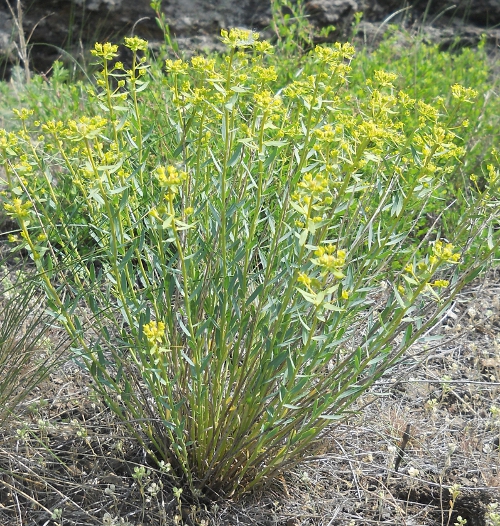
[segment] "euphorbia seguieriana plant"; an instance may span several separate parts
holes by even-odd
[[[92,374],[95,388],[156,461],[170,464],[173,476],[194,494],[239,495],[301,460],[330,425],[349,416],[357,399],[402,358],[412,343],[424,337],[458,291],[484,267],[498,244],[498,171],[492,165],[484,176],[484,186],[455,227],[457,240],[486,239],[478,244],[442,239],[437,226],[418,240],[411,232],[447,174],[464,154],[454,119],[458,107],[474,103],[475,91],[455,85],[451,108],[431,106],[393,89],[394,75],[378,70],[366,87],[365,99],[350,95],[348,78],[355,49],[349,44],[316,47],[306,59],[313,73],[281,86],[275,69],[267,61],[274,48],[249,30],[221,31],[229,52],[219,61],[201,56],[158,63],[146,61],[147,43],[135,37],[124,40],[134,57],[130,69],[115,61],[117,45],[96,44],[93,53],[101,63],[95,88],[89,88],[82,115],[67,122],[33,122],[28,109],[18,111],[22,130],[0,133],[2,161],[9,190],[4,193],[4,210],[19,223],[21,241],[39,270],[52,312],[73,338],[75,358]],[[390,270],[394,258],[405,259],[403,270]],[[413,128],[404,125],[407,114],[412,113]],[[471,246],[475,257],[464,259]]]

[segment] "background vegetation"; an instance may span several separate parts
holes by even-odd
[[[131,475],[143,492],[152,470],[160,474],[161,488],[174,495],[178,522],[184,506],[243,495],[271,481],[315,451],[324,433],[351,415],[360,397],[385,375],[390,374],[413,344],[423,344],[462,289],[498,258],[498,152],[494,149],[499,111],[485,47],[446,53],[417,41],[401,54],[392,27],[378,50],[356,52],[350,44],[313,46],[313,33],[299,12],[294,21],[275,13],[276,46],[245,30],[222,31],[221,38],[229,50],[224,56],[159,59],[139,37],[124,40],[132,55],[131,64],[116,63],[117,46],[106,42],[95,44],[96,80],[70,81],[67,69],[56,63],[50,80],[35,77],[15,90],[4,84],[6,127],[0,134],[4,189],[2,193],[5,236],[14,253],[30,260],[54,324],[64,327],[71,341],[71,357],[92,379],[97,399],[115,415],[140,445],[148,460]],[[173,49],[167,32],[164,54]]]

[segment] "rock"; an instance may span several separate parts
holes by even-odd
[[[150,0],[21,0],[24,9],[23,24],[25,35],[30,35],[31,61],[36,71],[47,72],[55,60],[64,56],[66,51],[77,56],[81,61],[83,49],[88,49],[97,41],[119,42],[124,36],[137,35],[150,41],[163,41],[163,36],[155,21],[155,14],[150,5]],[[201,46],[216,50],[219,45],[220,28],[243,27],[260,29],[263,21],[269,23],[271,16],[270,1],[261,0],[240,0],[236,3],[232,0],[163,0],[162,9],[166,16],[172,35],[178,37],[192,46],[192,38],[201,40]],[[0,1],[0,54],[11,63],[15,58],[12,54],[12,49],[7,50],[3,42],[9,43],[12,21],[7,6]],[[9,0],[14,9],[17,0]]]
[[[54,60],[71,54],[81,61],[88,61],[89,57],[85,52],[97,41],[119,42],[124,36],[137,35],[152,42],[162,42],[163,36],[155,21],[155,14],[150,6],[150,0],[20,0],[24,10],[23,24],[24,34],[29,38],[31,66],[36,72],[48,72]],[[500,24],[500,0],[413,0],[410,8],[401,11],[402,0],[305,0],[305,8],[314,24],[320,27],[332,25],[338,27],[332,38],[341,39],[350,34],[354,13],[361,10],[364,14],[362,30],[376,36],[384,34],[380,29],[383,22],[411,25],[423,21],[432,24],[430,40],[442,40],[445,44],[456,37],[463,38],[463,45],[474,45],[484,30]],[[272,37],[273,33],[265,28],[271,24],[271,0],[164,0],[162,8],[170,27],[172,36],[178,38],[180,47],[193,52],[200,49],[220,50],[220,28],[243,27],[263,32],[266,39]],[[6,2],[0,2],[0,60],[11,65],[16,63],[18,56],[15,46],[15,26]],[[488,31],[490,41],[498,37],[498,30]],[[17,0],[9,0],[14,9]]]
[[[305,5],[306,12],[311,15],[320,26],[334,25],[351,23],[354,13],[358,11],[358,3],[354,0],[310,0]]]
[[[412,7],[404,11],[415,18],[422,18],[426,12],[426,22],[430,22],[437,17],[442,18],[447,21],[458,20],[462,22],[479,25],[484,28],[490,28],[500,23],[500,0],[414,0],[411,2],[405,2]],[[404,8],[404,3],[400,0],[360,0],[360,10],[364,11],[371,22],[379,21]]]
[[[442,50],[455,49],[459,49],[465,47],[473,47],[477,46],[484,35],[486,35],[486,43],[490,49],[495,49],[500,39],[500,29],[494,29],[486,30],[478,26],[468,24],[456,23],[450,23],[438,27],[427,25],[422,28],[421,35],[422,41],[427,44],[439,45]],[[378,21],[378,23],[363,21],[359,24],[357,38],[370,46],[377,44],[381,41],[384,35],[384,29]],[[399,38],[399,47],[404,48],[410,45],[411,34],[400,33]]]
[[[6,13],[2,15],[0,12],[0,60],[2,59],[12,63],[16,58],[15,46],[16,34],[15,26],[10,15]]]
[[[442,0],[430,2],[428,15],[431,19],[441,14],[446,15],[446,20],[455,19],[467,23],[476,24],[485,28],[492,27],[500,23],[500,0]],[[414,12],[424,13],[430,0],[417,0],[412,3]],[[383,0],[377,0],[383,4]]]

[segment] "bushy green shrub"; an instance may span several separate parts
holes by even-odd
[[[374,50],[363,49],[357,58],[350,80],[352,90],[361,98],[366,91],[365,87],[378,69],[382,68],[397,75],[394,85],[397,91],[403,89],[411,96],[437,107],[442,114],[453,110],[451,133],[455,134],[455,139],[464,149],[465,154],[457,159],[439,189],[434,202],[430,204],[426,216],[421,218],[415,234],[424,236],[430,225],[437,219],[443,235],[447,237],[454,229],[456,223],[472,199],[483,191],[488,171],[498,163],[494,148],[498,143],[500,104],[495,94],[498,88],[498,80],[494,76],[492,69],[493,59],[488,56],[485,45],[486,39],[482,39],[477,48],[457,48],[446,51],[437,46],[424,43],[421,36],[413,37],[403,32],[397,27],[391,27],[380,45]],[[450,105],[453,97],[452,86],[458,84],[470,87],[479,92],[473,104]],[[405,127],[414,128],[419,116],[417,112],[410,112],[405,118]]]
[[[425,335],[452,298],[483,268],[498,245],[498,169],[488,171],[483,191],[473,195],[446,240],[433,224],[416,243],[414,230],[464,151],[453,120],[460,108],[473,102],[476,92],[456,84],[446,112],[394,88],[395,75],[377,69],[361,98],[350,92],[348,81],[354,49],[348,44],[317,47],[306,58],[308,71],[276,90],[277,71],[268,61],[273,48],[250,31],[232,30],[221,35],[229,50],[221,61],[196,55],[190,61],[166,60],[165,71],[141,57],[148,43],[137,38],[125,39],[134,56],[130,70],[115,62],[117,46],[97,43],[93,53],[102,62],[95,90],[89,89],[88,111],[70,121],[31,122],[30,110],[18,110],[23,128],[18,132],[0,132],[0,150],[9,190],[3,194],[5,212],[18,221],[22,242],[38,267],[51,309],[77,343],[74,356],[91,372],[97,390],[157,462],[170,463],[174,477],[194,495],[239,495],[300,460],[328,425],[349,415],[356,400],[401,358],[410,345]],[[393,261],[403,262],[402,268],[394,272]],[[456,246],[463,239],[480,241]],[[408,114],[418,116],[408,126]]]

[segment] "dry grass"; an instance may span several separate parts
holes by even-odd
[[[11,265],[11,260],[0,251],[0,426],[5,420],[9,420],[11,413],[40,382],[44,380],[52,368],[58,365],[67,348],[64,336],[60,336],[56,344],[56,331],[51,331],[52,339],[45,338],[50,328],[52,320],[46,311],[36,284],[30,277],[30,273],[25,264]]]

